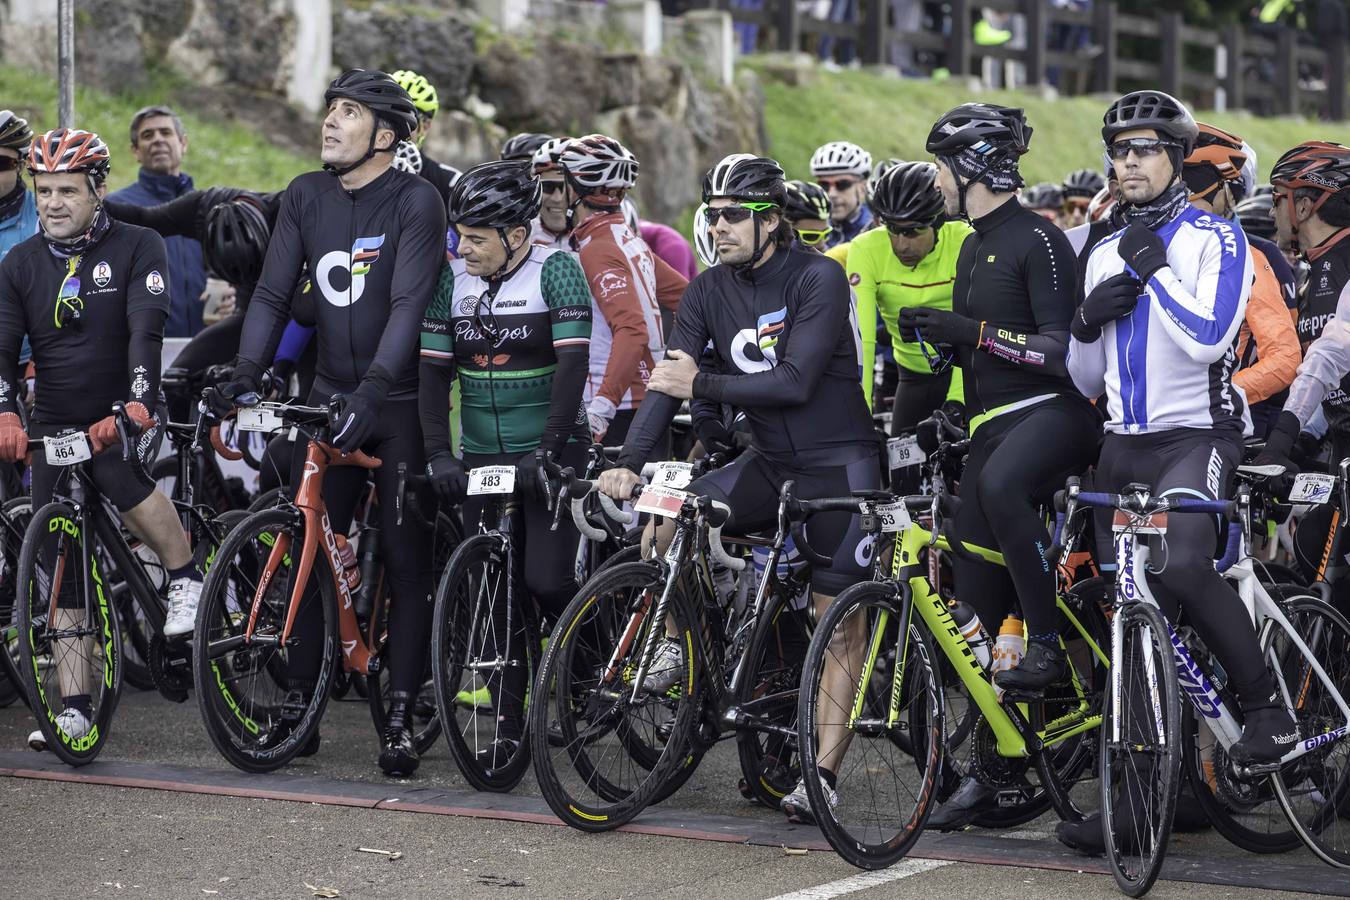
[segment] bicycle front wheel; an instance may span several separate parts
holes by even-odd
[[[848,588],[835,599],[816,628],[807,652],[799,695],[798,740],[803,778],[816,822],[835,851],[852,865],[868,869],[884,868],[904,858],[921,834],[931,808],[941,770],[944,707],[941,678],[930,640],[909,601],[908,587],[865,581]],[[817,771],[823,768],[836,773],[835,796],[828,796]],[[876,663],[894,647],[895,666],[883,667]],[[874,702],[877,697],[887,698],[883,706]]]
[[[1346,722],[1335,695],[1350,699],[1350,622],[1335,609],[1315,596],[1286,598],[1283,602],[1284,613],[1334,686],[1334,693],[1312,670],[1307,660],[1282,629],[1269,627],[1262,642],[1263,658],[1276,677],[1277,691],[1293,709],[1303,747],[1316,741],[1315,748],[1280,768],[1272,777],[1275,793],[1295,831],[1312,852],[1328,864],[1344,868],[1350,867],[1350,740],[1342,733]]]
[[[304,521],[294,507],[286,506],[252,514],[226,536],[205,579],[194,635],[193,669],[199,708],[213,745],[233,765],[247,772],[269,772],[287,764],[306,745],[319,726],[339,660],[336,592],[322,560],[317,557],[288,642],[281,642],[304,539]]]
[[[551,808],[565,823],[584,831],[607,831],[627,823],[657,797],[686,755],[699,707],[699,667],[694,655],[696,636],[684,597],[676,591],[662,624],[653,620],[663,583],[658,565],[648,562],[633,562],[604,569],[587,583],[557,621],[532,692],[528,732],[538,785]],[[650,670],[644,684],[638,685],[635,678],[650,637],[663,642],[672,631],[677,651],[659,673]]]
[[[1119,888],[1137,898],[1148,891],[1158,876],[1166,853],[1179,784],[1182,731],[1179,688],[1167,624],[1158,609],[1140,601],[1118,608],[1112,624],[1114,652],[1112,668],[1102,727],[1100,763],[1101,804],[1107,856]]]
[[[90,545],[73,508],[64,502],[52,502],[36,512],[29,523],[19,560],[17,605],[20,659],[30,699],[46,746],[69,765],[78,766],[94,761],[105,744],[121,689],[121,633],[95,545]]]

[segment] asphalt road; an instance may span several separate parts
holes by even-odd
[[[1051,816],[1023,826],[1011,835],[977,830],[921,842],[914,858],[881,873],[860,873],[829,852],[789,854],[770,840],[798,843],[812,835],[781,829],[781,816],[743,801],[735,789],[739,772],[733,746],[717,747],[680,794],[635,823],[673,821],[693,830],[743,826],[755,842],[713,841],[635,833],[586,835],[543,821],[547,812],[528,778],[508,800],[535,822],[407,812],[372,807],[378,799],[434,788],[466,805],[485,796],[470,794],[443,745],[432,748],[412,781],[384,780],[375,765],[377,744],[364,702],[330,704],[319,756],[294,763],[283,775],[241,778],[215,753],[199,722],[195,702],[174,706],[151,694],[129,692],[123,699],[101,761],[74,773],[25,748],[32,717],[21,705],[0,710],[0,773],[47,766],[45,777],[101,778],[122,769],[171,781],[227,782],[264,793],[285,788],[289,779],[323,787],[327,794],[376,798],[349,806],[10,777],[0,778],[6,864],[0,879],[0,897],[92,896],[261,898],[316,897],[316,889],[333,888],[343,897],[498,897],[502,896],[768,898],[814,888],[802,898],[946,896],[1044,898],[1119,896],[1101,861],[1076,857],[1054,842]],[[1261,858],[1236,849],[1212,833],[1175,835],[1167,875],[1196,881],[1161,880],[1150,897],[1271,897],[1276,887],[1298,887],[1305,875],[1350,892],[1350,877],[1330,871],[1304,851]],[[1255,888],[1210,882],[1252,879],[1279,870]],[[358,846],[401,853],[401,858],[357,851]]]

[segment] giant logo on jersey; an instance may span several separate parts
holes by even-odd
[[[363,237],[355,239],[351,251],[333,250],[321,257],[316,267],[314,278],[326,300],[334,306],[343,307],[354,303],[360,299],[364,290],[365,277],[380,255],[380,249],[386,237],[382,234],[374,237]],[[336,284],[333,276],[334,270],[346,270],[349,276],[344,285],[339,278]]]
[[[739,331],[731,342],[731,355],[736,365],[742,372],[751,373],[766,371],[777,365],[776,344],[784,332],[787,309],[784,307],[776,311],[760,316],[754,329],[747,328]]]

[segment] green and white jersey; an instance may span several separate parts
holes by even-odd
[[[568,252],[536,246],[519,268],[504,281],[492,283],[466,273],[464,260],[454,260],[441,270],[437,288],[423,320],[420,345],[422,361],[454,367],[461,389],[461,426],[463,451],[476,454],[525,453],[539,446],[548,419],[558,347],[589,344],[592,318],[591,297],[580,263]],[[577,437],[586,436],[585,416],[579,417]]]

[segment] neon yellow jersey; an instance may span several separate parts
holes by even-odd
[[[843,267],[847,268],[847,263],[850,247],[852,242],[845,242],[830,248],[824,251],[824,255],[837,261]]]
[[[850,283],[857,297],[857,314],[863,352],[864,391],[870,407],[872,403],[872,378],[876,347],[876,325],[878,309],[890,335],[897,364],[913,372],[928,373],[931,369],[919,345],[902,341],[898,330],[897,317],[901,308],[919,306],[950,310],[958,256],[962,243],[973,230],[967,223],[952,221],[941,226],[935,248],[913,269],[901,263],[892,249],[887,230],[881,227],[864,233],[851,242],[846,265]],[[955,369],[948,397],[961,400],[962,384],[959,371]]]

